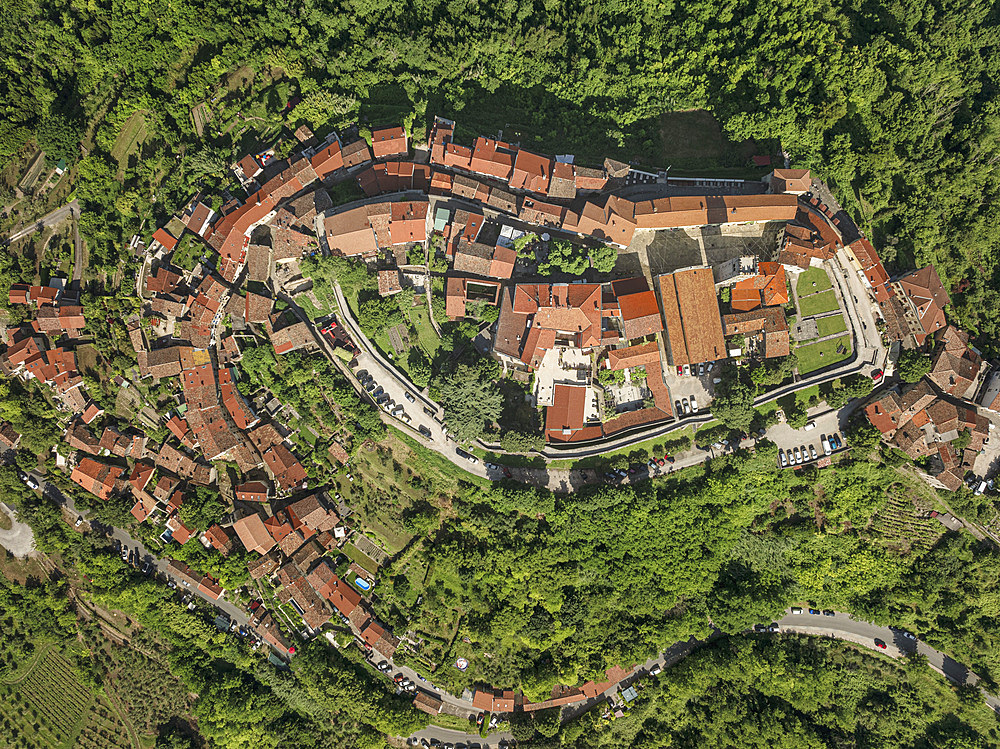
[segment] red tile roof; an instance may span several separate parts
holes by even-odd
[[[716,361],[727,356],[720,313],[713,275],[711,268],[696,268],[669,274],[660,275],[659,279],[663,309],[672,364],[677,365]]]
[[[407,154],[408,149],[406,134],[402,126],[397,126],[378,129],[372,132],[372,150],[376,159],[386,158],[391,156]]]

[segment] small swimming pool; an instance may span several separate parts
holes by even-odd
[[[365,591],[369,591],[373,585],[360,577],[356,577],[353,582],[356,586]]]

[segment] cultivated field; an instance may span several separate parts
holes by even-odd
[[[147,137],[146,122],[145,117],[142,112],[134,112],[125,123],[117,137],[112,148],[112,155],[118,162],[123,170],[129,157],[135,151],[138,146]]]
[[[14,749],[67,749],[71,747],[85,749],[130,749],[136,745],[129,737],[133,734],[106,700],[79,681],[67,660],[52,648],[39,657],[27,673],[12,683],[0,685],[0,745]]]

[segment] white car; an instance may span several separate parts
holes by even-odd
[[[782,468],[787,467],[788,464],[786,455],[783,451],[779,451],[780,464]]]
[[[698,366],[698,376],[703,376],[705,373],[705,364],[703,363],[699,363]]]
[[[698,413],[698,406],[694,395],[690,396],[690,401],[691,409],[692,413]]]
[[[690,365],[686,364],[685,364],[683,368],[684,375],[686,376],[690,376],[691,372]]]
[[[404,396],[408,401],[412,403],[415,402],[415,398],[410,392],[406,391],[405,393],[404,391]]]
[[[816,460],[818,457],[817,451],[813,445],[809,445],[809,449],[812,460]]]
[[[798,446],[793,448],[794,463],[797,464],[801,463],[802,461],[801,455]]]
[[[690,414],[691,410],[688,399],[684,398],[682,401],[683,409],[685,414]]]

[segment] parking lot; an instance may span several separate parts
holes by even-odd
[[[838,414],[834,410],[812,416],[809,423],[816,425],[812,428],[794,429],[784,422],[772,426],[767,433],[768,438],[776,444],[782,453],[790,451],[795,455],[794,449],[799,448],[799,455],[805,455],[800,463],[805,464],[824,457],[826,453],[823,446],[823,439],[827,439],[833,435],[838,435],[842,444],[844,441]],[[815,449],[816,459],[811,455]]]
[[[671,397],[671,403],[680,417],[685,399],[690,406],[690,400],[693,396],[697,405],[697,412],[703,412],[709,408],[714,390],[713,381],[720,373],[720,365],[716,363],[710,372],[706,363],[704,374],[699,376],[693,375],[682,375],[678,376],[676,366],[664,367],[664,379]],[[677,409],[676,401],[681,401],[682,409]]]

